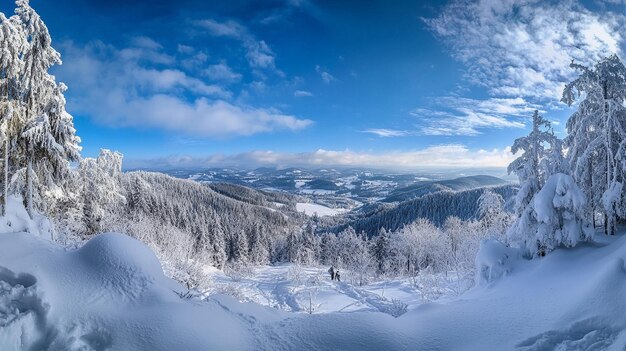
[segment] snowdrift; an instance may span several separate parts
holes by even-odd
[[[205,301],[185,299],[178,295],[186,289],[164,276],[156,256],[146,246],[124,235],[111,233],[97,236],[77,250],[66,250],[46,240],[27,233],[0,233],[0,343],[2,350],[352,350],[483,350],[487,349],[518,350],[580,349],[585,350],[622,350],[626,344],[626,266],[626,237],[608,238],[600,235],[594,243],[567,250],[558,249],[543,259],[507,261],[504,274],[493,274],[480,285],[458,299],[422,305],[397,318],[378,312],[343,312],[319,314],[288,313],[250,303],[241,304],[225,296],[214,296]],[[491,266],[501,261],[503,251],[495,245],[482,262]]]

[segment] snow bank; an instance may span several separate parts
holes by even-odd
[[[484,285],[499,279],[512,272],[522,256],[519,249],[508,247],[501,242],[495,239],[486,239],[481,242],[475,261],[476,276],[475,283],[479,286]]]
[[[15,196],[9,196],[8,198],[6,212],[4,217],[0,217],[0,233],[25,232],[31,233],[37,236],[41,236],[48,239],[53,239],[54,237],[53,227],[49,220],[45,217],[35,214],[33,219],[31,219],[23,205],[23,201],[21,197]]]
[[[122,234],[103,234],[92,239],[79,249],[70,252],[27,233],[0,234],[0,334],[2,350],[160,350],[252,349],[252,337],[238,317],[215,303],[204,303],[182,299],[179,294],[185,291],[181,286],[163,275],[158,260],[144,244]]]

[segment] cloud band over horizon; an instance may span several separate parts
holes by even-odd
[[[323,167],[347,167],[398,170],[443,169],[464,169],[497,168],[504,169],[513,159],[510,148],[487,150],[482,149],[472,150],[463,145],[455,144],[433,146],[419,150],[409,151],[369,152],[345,150],[341,151],[320,149],[316,151],[295,153],[267,151],[253,151],[234,154],[216,154],[204,157],[180,156],[174,156],[144,160],[125,160],[125,169],[157,169],[231,167],[247,169],[262,167],[275,167],[279,168],[298,167],[318,168]]]

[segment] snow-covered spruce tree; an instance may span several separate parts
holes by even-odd
[[[208,259],[216,268],[223,268],[227,258],[226,247],[225,234],[220,220],[214,211],[210,211],[208,215],[204,226],[200,225],[198,226],[208,228],[198,240],[199,246],[196,251],[199,252],[203,252],[208,255]]]
[[[535,194],[539,192],[546,179],[546,174],[542,172],[541,163],[546,155],[545,144],[554,144],[556,139],[550,126],[550,122],[542,117],[538,111],[534,111],[533,118],[532,130],[528,136],[516,139],[511,149],[512,154],[516,154],[522,150],[522,154],[508,166],[508,174],[513,173],[517,175],[519,180],[520,188],[515,199],[515,213],[519,218],[531,202]]]
[[[525,209],[521,216],[509,230],[509,238],[524,250],[529,257],[541,256],[559,246],[573,247],[580,241],[589,240],[593,235],[593,229],[586,216],[586,197],[571,176],[560,173],[550,176],[539,193],[535,195],[530,204]]]
[[[516,139],[511,152],[517,153],[520,149],[524,153],[510,164],[508,172],[517,174],[520,181],[520,189],[516,199],[516,221],[507,232],[507,236],[510,241],[524,248],[529,256],[542,255],[560,245],[573,246],[580,240],[590,237],[586,211],[587,204],[584,196],[580,197],[581,191],[571,176],[561,173],[550,174],[554,171],[567,171],[563,158],[561,141],[554,136],[549,123],[535,111],[533,118],[533,129],[529,136]],[[546,150],[544,145],[550,145],[550,149]],[[542,126],[548,130],[541,130]]]
[[[17,96],[19,96],[19,109],[14,110],[6,129],[6,137],[12,146],[9,158],[14,172],[11,178],[13,191],[23,195],[28,212],[32,216],[34,212],[35,186],[39,189],[38,194],[59,185],[69,175],[69,161],[77,161],[80,157],[80,139],[76,136],[71,115],[66,112],[64,93],[66,89],[65,85],[57,83],[54,77],[48,71],[52,66],[61,64],[60,55],[51,45],[51,38],[47,28],[41,18],[29,4],[29,0],[18,0],[15,15],[9,20],[22,29],[16,32],[24,36],[26,42],[20,53],[21,65],[17,83]],[[43,208],[43,203],[38,202]]]
[[[298,261],[303,264],[313,264],[315,260],[319,255],[320,247],[320,243],[319,239],[315,234],[315,229],[314,220],[310,220],[312,221],[308,221],[302,233],[301,242],[299,249],[298,257]]]
[[[378,235],[375,240],[372,241],[371,249],[373,258],[376,264],[377,272],[380,275],[384,275],[390,270],[392,257],[392,244],[391,233],[386,230],[385,228],[381,228]]]
[[[568,136],[565,141],[574,178],[584,191],[590,204],[590,211],[595,223],[596,212],[601,211],[604,215],[605,233],[614,233],[615,229],[616,216],[624,216],[624,206],[620,206],[624,201],[622,188],[626,166],[626,109],[624,105],[626,98],[626,68],[617,55],[612,55],[590,68],[572,62],[571,67],[581,72],[578,78],[565,86],[562,101],[570,106],[583,97],[579,103],[577,111],[570,117],[567,123]]]
[[[267,236],[260,226],[256,225],[252,229],[249,236],[249,249],[248,256],[250,263],[257,264],[265,264],[269,263],[269,242]]]
[[[288,234],[286,240],[286,244],[285,248],[286,260],[289,262],[296,263],[298,262],[299,254],[301,243],[301,239],[299,233],[293,231]]]
[[[8,193],[9,166],[8,162],[9,156],[13,151],[9,149],[14,147],[16,123],[11,123],[17,111],[18,115],[22,107],[19,86],[21,73],[23,70],[23,62],[21,58],[26,46],[26,37],[20,24],[15,16],[9,19],[2,13],[0,13],[0,119],[0,134],[2,145],[4,161],[2,165],[3,171],[2,181],[4,185],[2,191],[2,214],[4,214]]]
[[[97,159],[87,158],[81,160],[78,170],[79,176],[79,182],[82,188],[83,221],[86,235],[94,235],[102,230],[101,222],[107,214],[120,211],[125,202],[120,180],[123,154],[102,149]]]
[[[192,223],[190,235],[193,240],[192,256],[195,261],[201,264],[210,264],[220,269],[222,269],[226,260],[224,233],[221,227],[220,221],[213,211],[209,211],[205,216],[198,216],[197,220]]]
[[[243,231],[235,231],[232,235],[229,242],[229,248],[228,259],[233,262],[244,265],[248,263],[248,244],[247,240],[246,235]]]
[[[320,250],[319,261],[321,264],[328,265],[332,264],[336,242],[336,236],[332,233],[323,233],[320,237]]]

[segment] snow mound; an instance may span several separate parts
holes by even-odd
[[[140,275],[145,278],[152,281],[163,278],[163,273],[161,265],[158,259],[151,249],[144,244],[126,235],[117,233],[106,233],[98,235],[91,239],[75,252],[85,265],[104,274],[124,275],[125,274],[133,276]]]
[[[28,232],[38,236],[44,237],[48,239],[53,239],[54,233],[50,221],[45,217],[35,214],[32,220],[24,207],[22,198],[18,196],[8,196],[7,205],[5,216],[0,217],[0,233],[11,233]]]
[[[159,261],[146,246],[122,234],[108,233],[93,238],[82,247],[73,251],[67,251],[50,242],[26,233],[9,233],[0,235],[0,350],[94,351],[115,350],[227,350],[251,349],[251,337],[245,324],[239,323],[239,317],[227,312],[220,305],[181,298],[186,289],[163,275]],[[225,338],[229,333],[242,334],[238,337]]]
[[[162,283],[166,281],[160,262],[153,252],[144,244],[128,236],[117,233],[105,233],[94,237],[73,253],[76,257],[77,264],[91,275],[99,276],[103,285],[108,287],[107,292],[118,294],[120,299],[138,299],[145,293],[150,293],[149,286],[158,283]]]
[[[501,242],[495,239],[486,239],[481,242],[475,261],[476,271],[475,282],[477,286],[488,284],[505,276],[513,271],[516,264],[518,263],[522,256],[519,249],[508,247]]]

